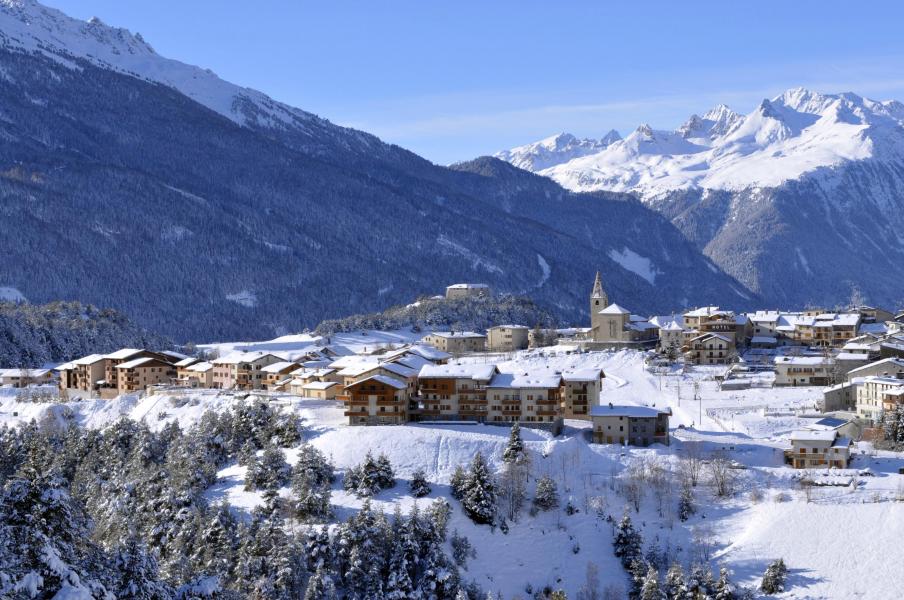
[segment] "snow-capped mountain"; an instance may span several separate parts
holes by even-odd
[[[789,303],[842,303],[854,287],[864,291],[872,302],[894,305],[900,301],[900,281],[904,274],[904,180],[904,105],[896,101],[874,101],[852,93],[821,94],[798,87],[761,103],[752,112],[741,116],[722,104],[701,116],[693,115],[675,131],[660,131],[645,125],[600,151],[535,170],[574,191],[606,190],[633,193],[668,217],[717,264],[762,295]]]
[[[364,132],[345,128],[220,79],[208,71],[161,57],[140,36],[93,21],[81,22],[30,0],[0,0],[0,195],[5,212],[15,216],[16,227],[0,228],[0,289],[16,289],[31,302],[73,299],[121,310],[142,326],[185,340],[267,336],[314,326],[323,319],[383,309],[441,289],[453,281],[482,281],[501,292],[526,294],[567,322],[585,322],[587,289],[597,269],[605,271],[609,293],[639,313],[667,311],[680,302],[747,305],[755,296],[713,264],[663,216],[634,200],[613,194],[578,194],[494,158],[447,169]],[[657,236],[657,244],[638,242],[637,230]]]
[[[904,154],[903,105],[895,101],[877,102],[852,94],[826,95],[798,88],[763,102],[747,115],[739,115],[721,104],[700,117],[694,114],[675,131],[660,131],[643,124],[624,139],[591,154],[561,160],[532,170],[551,177],[567,188],[578,191],[606,190],[635,192],[648,199],[678,189],[705,189],[736,190],[752,186],[773,187],[821,168],[831,168],[845,162],[874,158],[900,160]],[[501,152],[500,157],[525,169],[529,165],[516,163]]]
[[[569,133],[561,133],[537,142],[514,148],[508,151],[497,153],[495,157],[529,171],[537,172],[573,159],[602,151],[613,143],[621,140],[620,134],[613,129],[599,139],[579,139]]]

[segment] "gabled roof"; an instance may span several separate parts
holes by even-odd
[[[176,362],[174,366],[179,367],[187,367],[202,361],[200,359],[193,357],[188,357]]]
[[[485,338],[486,336],[482,334],[476,332],[466,331],[458,332],[439,331],[428,334],[428,337],[432,335],[433,336],[445,338]]]
[[[790,436],[790,441],[809,441],[830,442],[834,442],[838,432],[834,429],[800,429],[792,432]]]
[[[557,388],[561,385],[562,377],[560,373],[536,373],[520,372],[515,374],[509,373],[497,373],[486,387],[493,388],[526,389],[526,388],[539,389],[546,389]]]
[[[904,359],[896,357],[889,357],[891,358],[882,359],[854,369],[848,372],[848,378],[859,371],[873,368],[879,366],[886,366],[904,369]]]
[[[600,310],[598,314],[618,314],[620,315],[625,314],[629,314],[631,312],[617,304],[613,303],[601,310]]]
[[[126,359],[139,353],[144,351],[141,349],[128,348],[124,348],[109,354],[105,355],[104,358],[116,360]]]
[[[116,366],[117,369],[129,369],[144,366],[150,366],[150,363],[154,363],[169,364],[157,358],[153,357],[141,357],[133,360],[124,362]]]
[[[96,354],[92,354],[72,361],[76,365],[87,365],[94,364],[105,359],[103,355]]]
[[[651,418],[659,416],[661,414],[671,414],[670,409],[659,409],[654,407],[650,407],[635,405],[617,405],[610,404],[602,405],[592,406],[590,412],[591,417],[600,417],[615,416],[639,418]]]
[[[602,377],[603,374],[602,369],[596,368],[583,368],[579,369],[576,369],[564,371],[561,374],[562,378],[567,382],[584,382],[599,381]]]
[[[213,364],[209,362],[200,362],[195,364],[188,367],[187,370],[195,372],[206,372],[213,368]]]
[[[266,366],[261,368],[261,372],[277,374],[284,370],[289,369],[293,369],[298,367],[298,363],[290,361],[279,361]]]
[[[315,390],[324,390],[328,389],[333,386],[338,385],[336,382],[324,381],[315,381],[313,382],[309,382],[301,386],[302,389]]]
[[[374,381],[399,389],[406,389],[408,384],[407,383],[391,377],[383,375],[374,375],[351,384],[346,387],[354,387],[364,383]]]

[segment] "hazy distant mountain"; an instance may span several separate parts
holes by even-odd
[[[751,292],[719,270],[661,216],[635,202],[597,201],[598,197],[572,193],[521,170],[492,175],[440,167],[365,133],[348,129],[221,80],[209,72],[158,56],[141,37],[94,20],[82,23],[29,0],[0,0],[0,196],[7,226],[0,229],[5,258],[0,263],[0,283],[34,302],[75,299],[122,310],[138,323],[182,341],[266,336],[314,326],[323,319],[380,310],[459,281],[485,281],[501,292],[526,293],[567,321],[586,322],[586,297],[595,270],[602,269],[612,296],[639,312],[667,310],[685,303],[746,304]],[[582,222],[556,218],[554,206],[586,212]]]
[[[616,141],[622,140],[620,134],[614,130],[610,130],[606,135],[599,139],[579,139],[569,133],[562,133],[537,142],[514,148],[510,150],[497,153],[495,157],[510,163],[520,168],[531,171],[540,171],[576,158],[600,152]]]
[[[797,88],[762,103],[748,115],[740,115],[721,105],[701,116],[693,115],[677,131],[659,131],[643,125],[626,137],[592,154],[559,161],[536,171],[575,191],[611,190],[636,194],[648,205],[665,214],[718,265],[772,302],[786,304],[834,304],[849,299],[853,287],[859,287],[870,302],[897,306],[904,298],[904,193],[904,105],[896,101],[878,102],[849,93],[830,96]]]

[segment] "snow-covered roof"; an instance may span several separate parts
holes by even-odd
[[[487,337],[483,334],[469,331],[457,332],[439,331],[437,332],[433,332],[428,336],[433,336],[445,338],[484,338]]]
[[[424,345],[416,344],[407,349],[408,351],[415,354],[432,361],[451,359],[451,354],[445,352],[428,345]]]
[[[205,361],[206,362],[200,362],[195,364],[188,367],[187,370],[195,372],[206,372],[213,368],[213,364]]]
[[[585,382],[600,381],[602,374],[602,369],[596,368],[580,368],[578,369],[568,370],[561,373],[562,378],[567,382]]]
[[[779,356],[774,358],[774,363],[777,365],[791,365],[810,366],[817,365],[830,364],[834,361],[830,358],[826,358],[822,356]]]
[[[862,353],[844,352],[840,352],[835,358],[840,361],[864,361],[869,360],[869,355]]]
[[[76,363],[71,361],[58,365],[53,369],[57,371],[62,371],[75,369]]]
[[[895,357],[891,357],[877,361],[876,361],[849,371],[848,375],[849,377],[861,370],[872,369],[879,366],[904,369],[904,359]]]
[[[0,376],[15,378],[21,377],[34,378],[46,376],[50,371],[50,369],[24,368],[6,368],[4,369],[0,369]]]
[[[782,315],[777,311],[755,311],[757,312],[747,315],[749,320],[755,323],[777,323]]]
[[[124,348],[109,354],[105,355],[104,358],[115,360],[119,360],[128,358],[134,355],[143,351],[144,350],[139,349],[129,348]]]
[[[262,372],[267,373],[277,374],[287,369],[297,367],[299,364],[291,361],[279,361],[266,366],[260,369]]]
[[[733,311],[726,311],[722,310],[717,306],[710,306],[706,307],[703,307],[691,310],[684,313],[684,317],[700,317],[720,315],[733,315]]]
[[[447,286],[447,289],[485,289],[489,288],[489,284],[479,283],[458,283]]]
[[[527,330],[529,330],[529,327],[522,325],[514,325],[508,324],[510,325],[496,325],[488,328],[488,330],[501,329]]]
[[[852,444],[852,439],[846,436],[840,436],[833,442],[832,448],[837,448],[842,449],[849,448]]]
[[[325,390],[335,385],[339,385],[335,382],[325,381],[313,381],[315,382],[310,382],[303,385],[301,389],[314,390]]]
[[[129,369],[138,367],[154,361],[158,361],[160,360],[152,357],[141,357],[133,360],[121,363],[115,367],[118,369]]]
[[[200,359],[193,357],[187,357],[175,363],[175,367],[187,367],[200,361]]]
[[[396,362],[386,362],[378,364],[378,367],[405,378],[414,377],[418,375],[418,370],[417,370]]]
[[[411,354],[407,354],[393,360],[393,362],[397,363],[418,371],[425,365],[434,364],[432,361],[419,355]]]
[[[383,375],[374,375],[351,384],[349,387],[355,386],[367,382],[374,381],[399,389],[403,389],[407,388],[407,383],[391,377]]]
[[[604,417],[617,416],[633,418],[654,418],[662,414],[670,414],[669,409],[663,410],[653,407],[649,407],[637,405],[618,405],[608,404],[592,406],[590,412],[590,417]]]
[[[771,336],[753,336],[751,339],[751,343],[756,344],[775,344],[777,341],[775,337]]]
[[[500,373],[494,376],[487,387],[494,388],[525,389],[525,388],[544,389],[557,388],[561,385],[562,378],[561,374],[555,373],[538,373],[521,372],[517,373]]]
[[[78,365],[88,365],[96,363],[106,358],[102,355],[96,354],[92,354],[75,360],[74,359],[73,364]]]
[[[275,354],[259,351],[244,352],[240,351],[235,351],[224,356],[213,360],[213,364],[228,364],[251,363],[259,360],[270,355],[275,358],[280,358]]]
[[[790,436],[790,441],[801,441],[834,442],[837,435],[836,429],[800,429],[792,432]]]
[[[608,306],[601,310],[600,310],[598,314],[618,314],[620,315],[625,314],[629,314],[631,312],[617,304],[613,303]]]
[[[167,357],[171,360],[179,361],[184,359],[189,358],[187,355],[177,352],[170,350],[162,350],[157,353]]]
[[[708,332],[693,338],[689,341],[695,341],[703,339],[716,338],[730,343],[731,339],[726,336],[716,333],[712,332]]]
[[[456,364],[436,365],[430,364],[422,367],[419,374],[419,378],[443,378],[470,379],[484,381],[489,381],[497,371],[496,365],[480,364]]]

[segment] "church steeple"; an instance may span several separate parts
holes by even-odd
[[[598,271],[596,275],[590,300],[591,300],[591,314],[597,313],[601,310],[609,305],[608,297],[603,287],[600,272]]]

